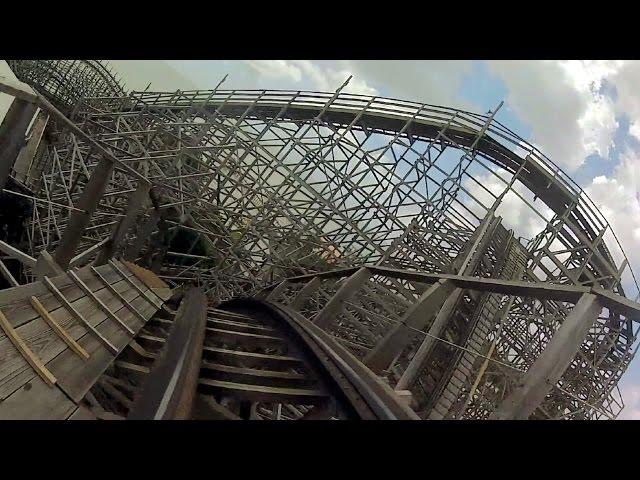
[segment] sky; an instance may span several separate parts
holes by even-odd
[[[244,89],[266,88],[300,90],[333,91],[352,74],[353,78],[346,88],[348,92],[391,97],[458,108],[483,113],[493,109],[502,101],[506,102],[495,118],[532,144],[563,169],[587,193],[610,223],[636,272],[640,274],[640,135],[640,91],[635,87],[640,84],[640,61],[313,61],[303,60],[213,61],[174,60],[164,61],[118,61],[109,61],[129,90],[143,90],[151,83],[150,90],[211,89],[229,74],[223,88]],[[621,383],[626,407],[620,417],[640,419],[640,361],[634,361]],[[514,206],[511,221],[523,224],[532,221]],[[0,95],[0,117],[9,104]],[[6,66],[3,61],[0,65],[0,75],[6,75]]]

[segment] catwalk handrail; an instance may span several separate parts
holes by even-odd
[[[439,273],[429,273],[371,265],[361,266],[308,274],[285,279],[284,281],[291,283],[305,282],[317,277],[325,279],[349,277],[361,268],[367,268],[371,273],[384,277],[407,280],[427,284],[433,284],[440,280],[451,280],[458,288],[495,293],[552,300],[572,303],[576,303],[584,293],[590,293],[596,295],[603,306],[619,313],[636,322],[640,322],[640,303],[636,302],[598,286],[586,287],[545,283],[541,282],[529,282]],[[263,292],[269,292],[282,282],[276,282],[264,288]]]

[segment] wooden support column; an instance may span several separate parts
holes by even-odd
[[[527,419],[536,409],[555,385],[567,369],[587,335],[589,330],[596,321],[602,309],[596,295],[589,293],[584,293],[578,302],[555,333],[544,350],[529,369],[523,376],[517,387],[502,403],[490,417],[492,419]]]
[[[302,289],[299,290],[289,305],[289,307],[299,311],[305,303],[309,296],[310,296],[321,286],[322,281],[319,277],[315,277],[305,284]]]
[[[266,300],[271,301],[276,301],[284,291],[286,288],[288,284],[288,279],[287,281],[286,279],[281,282],[267,295]]]
[[[363,267],[358,270],[347,279],[344,282],[335,294],[319,313],[313,319],[313,323],[319,327],[324,328],[341,313],[345,302],[352,298],[353,296],[364,283],[368,281],[372,274],[371,271]]]
[[[501,220],[501,217],[494,217],[493,210],[490,210],[487,214],[471,239],[468,245],[454,261],[451,266],[454,273],[458,273],[468,275],[472,275],[477,265],[485,251],[495,229]]]
[[[395,387],[396,390],[405,390],[410,388],[418,377],[423,368],[427,364],[434,347],[436,339],[442,336],[450,322],[451,317],[457,304],[461,300],[464,290],[456,287],[449,295],[438,313],[425,338]],[[459,268],[461,275],[472,275],[485,252],[490,242],[492,235],[501,219],[493,215],[493,209],[490,209],[480,225],[476,235],[470,240],[469,247],[463,251],[460,257],[461,262]]]
[[[427,335],[405,371],[402,375],[395,388],[397,390],[406,390],[411,386],[418,376],[421,370],[432,350],[435,343],[435,339],[441,336],[449,322],[449,318],[462,294],[463,290],[457,287],[447,298],[442,306],[429,330],[429,335]]]
[[[151,213],[149,217],[136,232],[136,237],[134,241],[125,251],[123,257],[127,260],[135,263],[142,250],[146,241],[148,240],[157,227],[160,217],[158,211],[154,209]]]
[[[395,359],[412,341],[418,333],[414,329],[421,330],[427,327],[430,320],[440,309],[455,287],[454,283],[450,280],[440,280],[427,289],[420,297],[407,311],[402,319],[400,324],[393,328],[369,353],[364,359],[364,364],[377,373],[387,369]]]
[[[97,266],[105,264],[108,260],[112,258],[119,248],[122,241],[125,235],[134,224],[139,213],[144,207],[146,202],[149,197],[150,183],[145,181],[140,181],[135,191],[130,195],[127,206],[125,217],[120,220],[116,225],[109,240],[106,243],[96,259],[95,263]]]
[[[83,234],[90,221],[92,215],[104,193],[104,192],[114,168],[114,162],[106,156],[103,157],[93,171],[89,180],[85,187],[76,206],[79,210],[74,210],[71,214],[61,240],[53,256],[55,261],[63,270],[67,269],[76,249],[80,242]]]
[[[33,161],[37,156],[44,132],[48,123],[49,117],[45,112],[40,112],[36,118],[30,133],[30,137],[19,153],[14,165],[14,175],[17,180],[23,183],[27,183],[27,179],[32,168]]]
[[[12,168],[24,143],[26,134],[30,123],[37,109],[36,105],[23,99],[15,97],[0,127],[0,189],[4,188],[8,179]]]

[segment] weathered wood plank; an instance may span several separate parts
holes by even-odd
[[[10,307],[14,302],[19,302],[32,295],[38,296],[42,300],[42,296],[50,295],[45,286],[40,281],[15,287],[0,290],[0,307]],[[53,283],[66,295],[69,290],[73,291],[77,289],[71,280],[65,275],[61,275],[52,278]],[[98,267],[100,272],[112,281],[118,280],[118,274],[109,266]],[[87,281],[91,276],[86,267],[78,271],[80,278]]]
[[[102,344],[106,348],[114,354],[117,354],[117,349],[109,340],[96,330],[92,324],[88,322],[84,315],[79,312],[49,280],[45,275],[42,280],[46,285],[63,305],[72,315],[76,320],[84,325],[92,335],[96,337]]]
[[[262,366],[274,368],[279,368],[300,367],[303,363],[301,359],[294,357],[246,352],[213,347],[203,346],[203,358],[227,365],[253,367]]]
[[[12,419],[31,420],[58,420],[67,418],[77,407],[60,389],[55,386],[52,388],[46,385],[37,375],[7,398],[0,403],[0,420]]]
[[[121,321],[101,299],[97,295],[95,291],[90,287],[73,271],[69,271],[68,274],[74,281],[79,288],[101,309],[106,313],[108,317],[112,320],[131,335],[134,334],[133,330]]]
[[[69,420],[97,420],[97,417],[87,408],[81,405],[66,419]]]
[[[139,312],[124,298],[120,294],[113,286],[98,270],[91,266],[90,270],[92,273],[113,296],[118,299],[121,305],[125,307],[129,310],[139,319],[143,322],[146,321],[143,315]]]
[[[5,290],[0,292],[0,305],[4,304],[11,313],[13,321],[6,319],[6,327],[15,333],[41,362],[57,382],[60,376],[61,382],[50,388],[16,349],[7,335],[0,334],[0,418],[32,418],[69,419],[96,418],[87,408],[76,405],[110,364],[114,356],[106,350],[100,341],[89,332],[93,330],[112,343],[116,352],[120,353],[133,337],[129,332],[138,332],[159,307],[147,298],[153,295],[147,286],[127,269],[123,270],[125,277],[106,264],[92,271],[87,267],[74,272],[96,295],[92,298],[68,275],[53,277],[51,282],[64,298],[57,298],[40,282],[11,289],[8,296]],[[158,300],[171,295],[170,288],[159,288]],[[69,306],[82,316],[87,325],[75,318]],[[107,313],[107,309],[127,327],[127,331]],[[90,355],[89,359],[82,358],[77,354],[82,351]],[[103,276],[108,285],[95,275],[95,270]],[[106,307],[96,309],[97,300]],[[138,294],[138,289],[143,290],[145,297]],[[137,313],[132,312],[128,306],[133,306]],[[77,345],[78,349],[70,349],[71,345]],[[41,386],[49,390],[43,394]]]
[[[124,260],[120,260],[119,263],[124,266],[123,271],[128,270],[147,287],[150,291],[158,296],[163,302],[169,299],[171,295],[170,290],[170,286],[152,272],[130,262]]]
[[[200,389],[205,391],[212,390],[223,395],[232,395],[238,398],[259,402],[291,403],[314,404],[320,403],[328,400],[327,394],[321,390],[316,390],[293,388],[284,388],[256,385],[243,384],[217,380],[205,379],[200,379],[199,383]]]
[[[53,294],[40,282],[35,282],[37,283],[21,286],[25,287],[23,292],[24,296],[18,300],[15,294],[13,303],[4,306],[0,305],[13,327],[16,328],[32,320],[36,319],[38,315],[33,309],[29,301],[29,297],[36,296],[45,308],[51,313],[58,309],[63,307]],[[84,296],[80,289],[74,285],[59,286],[61,283],[61,277],[56,277],[50,280],[72,305]],[[116,272],[111,272],[107,277],[116,285],[120,284],[123,286],[127,285],[127,281],[118,279]],[[97,279],[93,278],[88,283],[96,292],[97,295],[104,287]],[[39,286],[39,289],[25,288],[33,285]]]
[[[65,342],[70,349],[83,358],[89,358],[89,354],[77,344],[73,338],[52,318],[50,314],[42,305],[36,297],[32,296],[30,300],[33,307],[46,322],[53,331],[57,334],[59,338]]]
[[[79,402],[112,361],[115,356],[101,347],[97,339],[89,335],[85,335],[78,342],[90,353],[91,358],[84,363],[69,351],[63,352],[48,365],[52,371],[58,375],[58,385],[74,401]],[[119,354],[130,341],[131,337],[124,332],[113,323],[103,322],[97,327],[101,332],[110,337]],[[148,318],[157,310],[147,304],[146,300],[138,296],[131,303]],[[126,310],[122,318],[133,313]]]
[[[0,399],[4,398],[29,380],[34,374],[28,365],[8,342],[6,337],[0,335],[0,395]],[[54,335],[44,321],[30,322],[16,329],[22,337],[36,354],[46,363],[66,349],[65,345],[58,337]],[[50,313],[56,322],[69,333],[72,338],[76,341],[87,333],[86,329],[72,318],[63,308]],[[91,302],[87,297],[76,302],[76,307],[85,314],[88,322],[95,326],[106,319],[104,312],[93,310]],[[123,290],[123,294],[131,300],[137,294],[131,290]],[[136,319],[137,324],[140,328],[143,323]],[[127,288],[123,284],[121,288]]]
[[[116,260],[125,274],[140,286],[140,288],[149,292],[151,298],[155,298],[159,308],[163,306],[166,301],[171,298],[173,293],[170,286],[167,284],[154,273],[132,263],[121,260]],[[129,277],[129,273],[133,275]]]
[[[137,277],[135,275],[129,276],[130,270],[120,262],[112,260],[109,260],[109,264],[127,281],[129,282],[132,287],[138,291],[149,303],[159,309],[165,301],[152,291]]]

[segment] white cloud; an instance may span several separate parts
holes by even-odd
[[[629,133],[640,140],[640,61],[488,61],[489,69],[507,86],[507,103],[518,117],[531,128],[531,143],[554,162],[570,172],[580,166],[588,155],[597,153],[606,159],[610,155],[617,124],[616,115],[628,115],[631,121]],[[183,61],[113,61],[115,69],[120,72],[129,88],[142,89],[152,80],[151,88],[169,90],[214,87],[227,72],[230,76],[223,88],[270,88],[333,91],[350,76],[354,75],[345,92],[386,96],[477,111],[482,109],[461,99],[459,94],[464,78],[472,72],[472,61],[322,61],[292,60],[232,61]],[[586,187],[587,192],[611,224],[633,266],[640,266],[640,204],[637,199],[640,188],[640,154],[628,149],[621,155],[620,163],[611,175],[597,175]],[[517,234],[529,238],[539,232],[545,222],[512,193],[505,197],[498,212],[507,228],[514,228]],[[630,405],[625,412],[640,416],[640,386],[624,397]],[[494,193],[503,191],[505,185],[488,172],[478,179]],[[466,185],[489,207],[490,196],[474,183]],[[0,119],[12,99],[0,94]],[[604,85],[614,86],[617,94],[614,98],[602,92]],[[9,70],[5,62],[0,62],[0,75]],[[521,189],[527,200],[532,199]]]
[[[144,90],[151,82],[150,91],[162,91],[189,90],[197,88],[188,76],[178,69],[174,68],[170,62],[153,60],[110,60],[109,63],[117,74],[123,81],[127,90]],[[212,88],[217,82],[206,88]]]
[[[609,154],[617,124],[614,105],[610,97],[601,93],[602,81],[613,74],[622,66],[619,62],[561,61],[489,61],[490,70],[502,80],[508,89],[507,101],[515,112],[532,130],[531,141],[539,145],[542,152],[558,165],[571,171],[579,167],[587,156],[596,153],[606,158]]]
[[[284,60],[268,60],[252,61],[250,60],[245,62],[252,68],[261,75],[278,78],[282,77],[287,78],[294,82],[299,82],[302,77],[302,72],[300,68],[292,63]]]
[[[505,228],[514,230],[516,237],[532,238],[543,230],[546,224],[546,220],[552,217],[552,211],[538,200],[534,201],[533,196],[521,183],[516,182],[512,188],[529,202],[535,206],[534,210],[512,191],[508,192],[502,200],[496,211],[496,215],[502,217],[502,223]],[[495,199],[485,189],[489,190],[494,195],[500,195],[506,189],[507,184],[490,171],[486,173],[475,177],[482,186],[469,179],[464,182],[465,187],[484,207],[491,207]],[[482,217],[485,211],[474,199],[468,199],[467,206],[477,215]],[[512,175],[502,169],[497,168],[495,173],[507,182],[511,180]]]
[[[628,114],[636,123],[640,118],[640,97],[637,86],[640,82],[640,62],[636,61],[629,61],[621,64],[619,68],[607,79],[611,84],[615,86],[617,94],[616,107],[618,112]]]
[[[635,121],[630,124],[629,130],[629,134],[636,138],[638,140],[640,140],[640,123],[637,121]]]
[[[618,419],[635,420],[640,420],[640,385],[629,383],[623,383],[621,386],[621,392],[624,399],[625,407],[619,416]]]
[[[345,88],[345,92],[369,95],[381,95],[395,97],[400,99],[474,110],[473,106],[458,97],[464,76],[471,72],[471,61],[465,61],[340,61],[336,62],[297,60],[261,60],[244,62],[251,70],[251,74],[258,77],[259,83],[266,84],[274,80],[282,82],[279,88],[311,88],[323,91],[333,91],[343,83],[349,75],[355,76]]]
[[[345,67],[353,71],[386,95],[405,100],[476,110],[473,106],[460,98],[459,93],[464,77],[472,72],[472,61],[446,61],[442,60],[422,61],[405,61],[391,60],[381,61],[361,60],[359,61],[341,61]]]
[[[591,198],[602,214],[606,218],[621,244],[633,267],[640,265],[640,154],[628,149],[620,155],[620,161],[611,176],[602,175],[595,177],[585,189],[586,194]],[[613,245],[609,245],[612,254],[619,266],[622,257]],[[635,291],[627,291],[628,296],[635,297]],[[610,237],[605,239],[610,243],[614,240]]]
[[[305,80],[313,85],[314,89],[330,92],[335,90],[344,83],[347,78],[354,74],[350,68],[335,68],[329,65],[321,65],[312,61],[304,60],[259,60],[257,61],[246,61],[247,65],[253,69],[261,76],[286,80],[297,84]],[[377,90],[360,77],[354,76],[345,88],[344,92],[367,95],[377,95]]]

